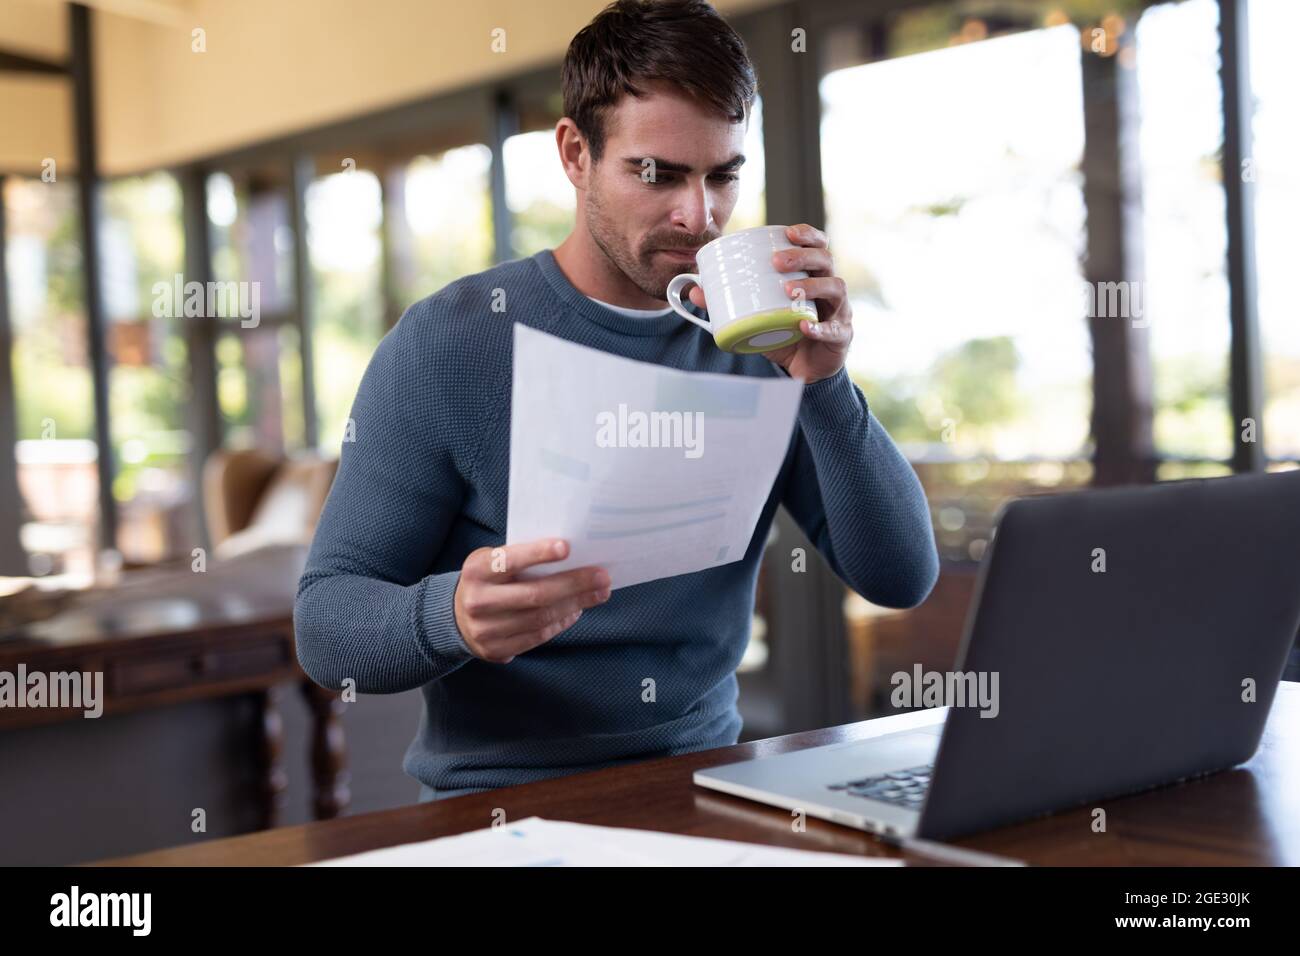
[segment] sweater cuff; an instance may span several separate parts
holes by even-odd
[[[459,571],[428,575],[421,583],[423,589],[418,607],[419,619],[419,634],[422,650],[431,661],[451,661],[455,663],[463,663],[475,657],[460,633],[455,619],[454,598],[460,575]]]
[[[865,398],[850,377],[845,366],[841,367],[834,375],[804,386],[799,415],[803,425],[815,429],[833,428],[864,417],[868,409]]]

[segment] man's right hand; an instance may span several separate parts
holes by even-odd
[[[593,565],[527,580],[517,580],[516,575],[526,568],[564,559],[569,553],[568,543],[561,539],[543,539],[496,548],[484,547],[470,553],[463,564],[454,599],[455,621],[467,646],[478,658],[495,663],[509,663],[514,657],[544,643],[572,626],[586,609],[609,600],[611,579],[606,570]]]

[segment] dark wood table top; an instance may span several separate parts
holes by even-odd
[[[27,658],[32,652],[54,649],[74,649],[109,641],[161,638],[205,630],[238,629],[246,625],[292,620],[293,601],[306,556],[306,547],[299,545],[271,546],[225,562],[209,558],[205,572],[194,572],[188,562],[172,567],[124,572],[120,583],[110,590],[96,588],[71,595],[65,608],[54,615],[0,636],[0,663]]]
[[[924,711],[639,763],[423,804],[275,830],[106,861],[102,865],[295,865],[489,827],[498,807],[509,821],[533,816],[607,826],[630,827],[820,851],[908,858],[924,864],[864,833],[808,817],[805,832],[794,832],[789,812],[694,786],[691,775],[696,769],[812,746],[852,741],[933,723],[938,715]],[[1090,806],[954,841],[955,845],[1041,865],[1300,865],[1300,684],[1285,683],[1279,688],[1261,746],[1250,762],[1232,770],[1107,802],[1108,831],[1092,833]]]
[[[202,699],[262,691],[285,682],[305,679],[297,663],[292,620],[295,594],[307,551],[303,545],[272,546],[226,561],[209,560],[204,571],[194,571],[190,563],[126,572],[114,588],[95,588],[64,595],[55,614],[0,634],[0,671],[15,673],[77,673],[84,679],[102,680],[102,715],[108,716]],[[85,717],[86,713],[79,700],[70,705],[0,708],[0,731]]]

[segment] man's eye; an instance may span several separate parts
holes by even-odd
[[[671,184],[677,182],[677,177],[673,175],[658,174],[654,176],[641,176],[643,182],[650,186],[657,186]],[[738,175],[732,174],[714,174],[711,178],[716,182],[727,184],[735,182],[739,179]]]

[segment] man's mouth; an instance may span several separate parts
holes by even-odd
[[[676,249],[661,249],[656,251],[661,254],[679,262],[694,262],[698,250]]]

